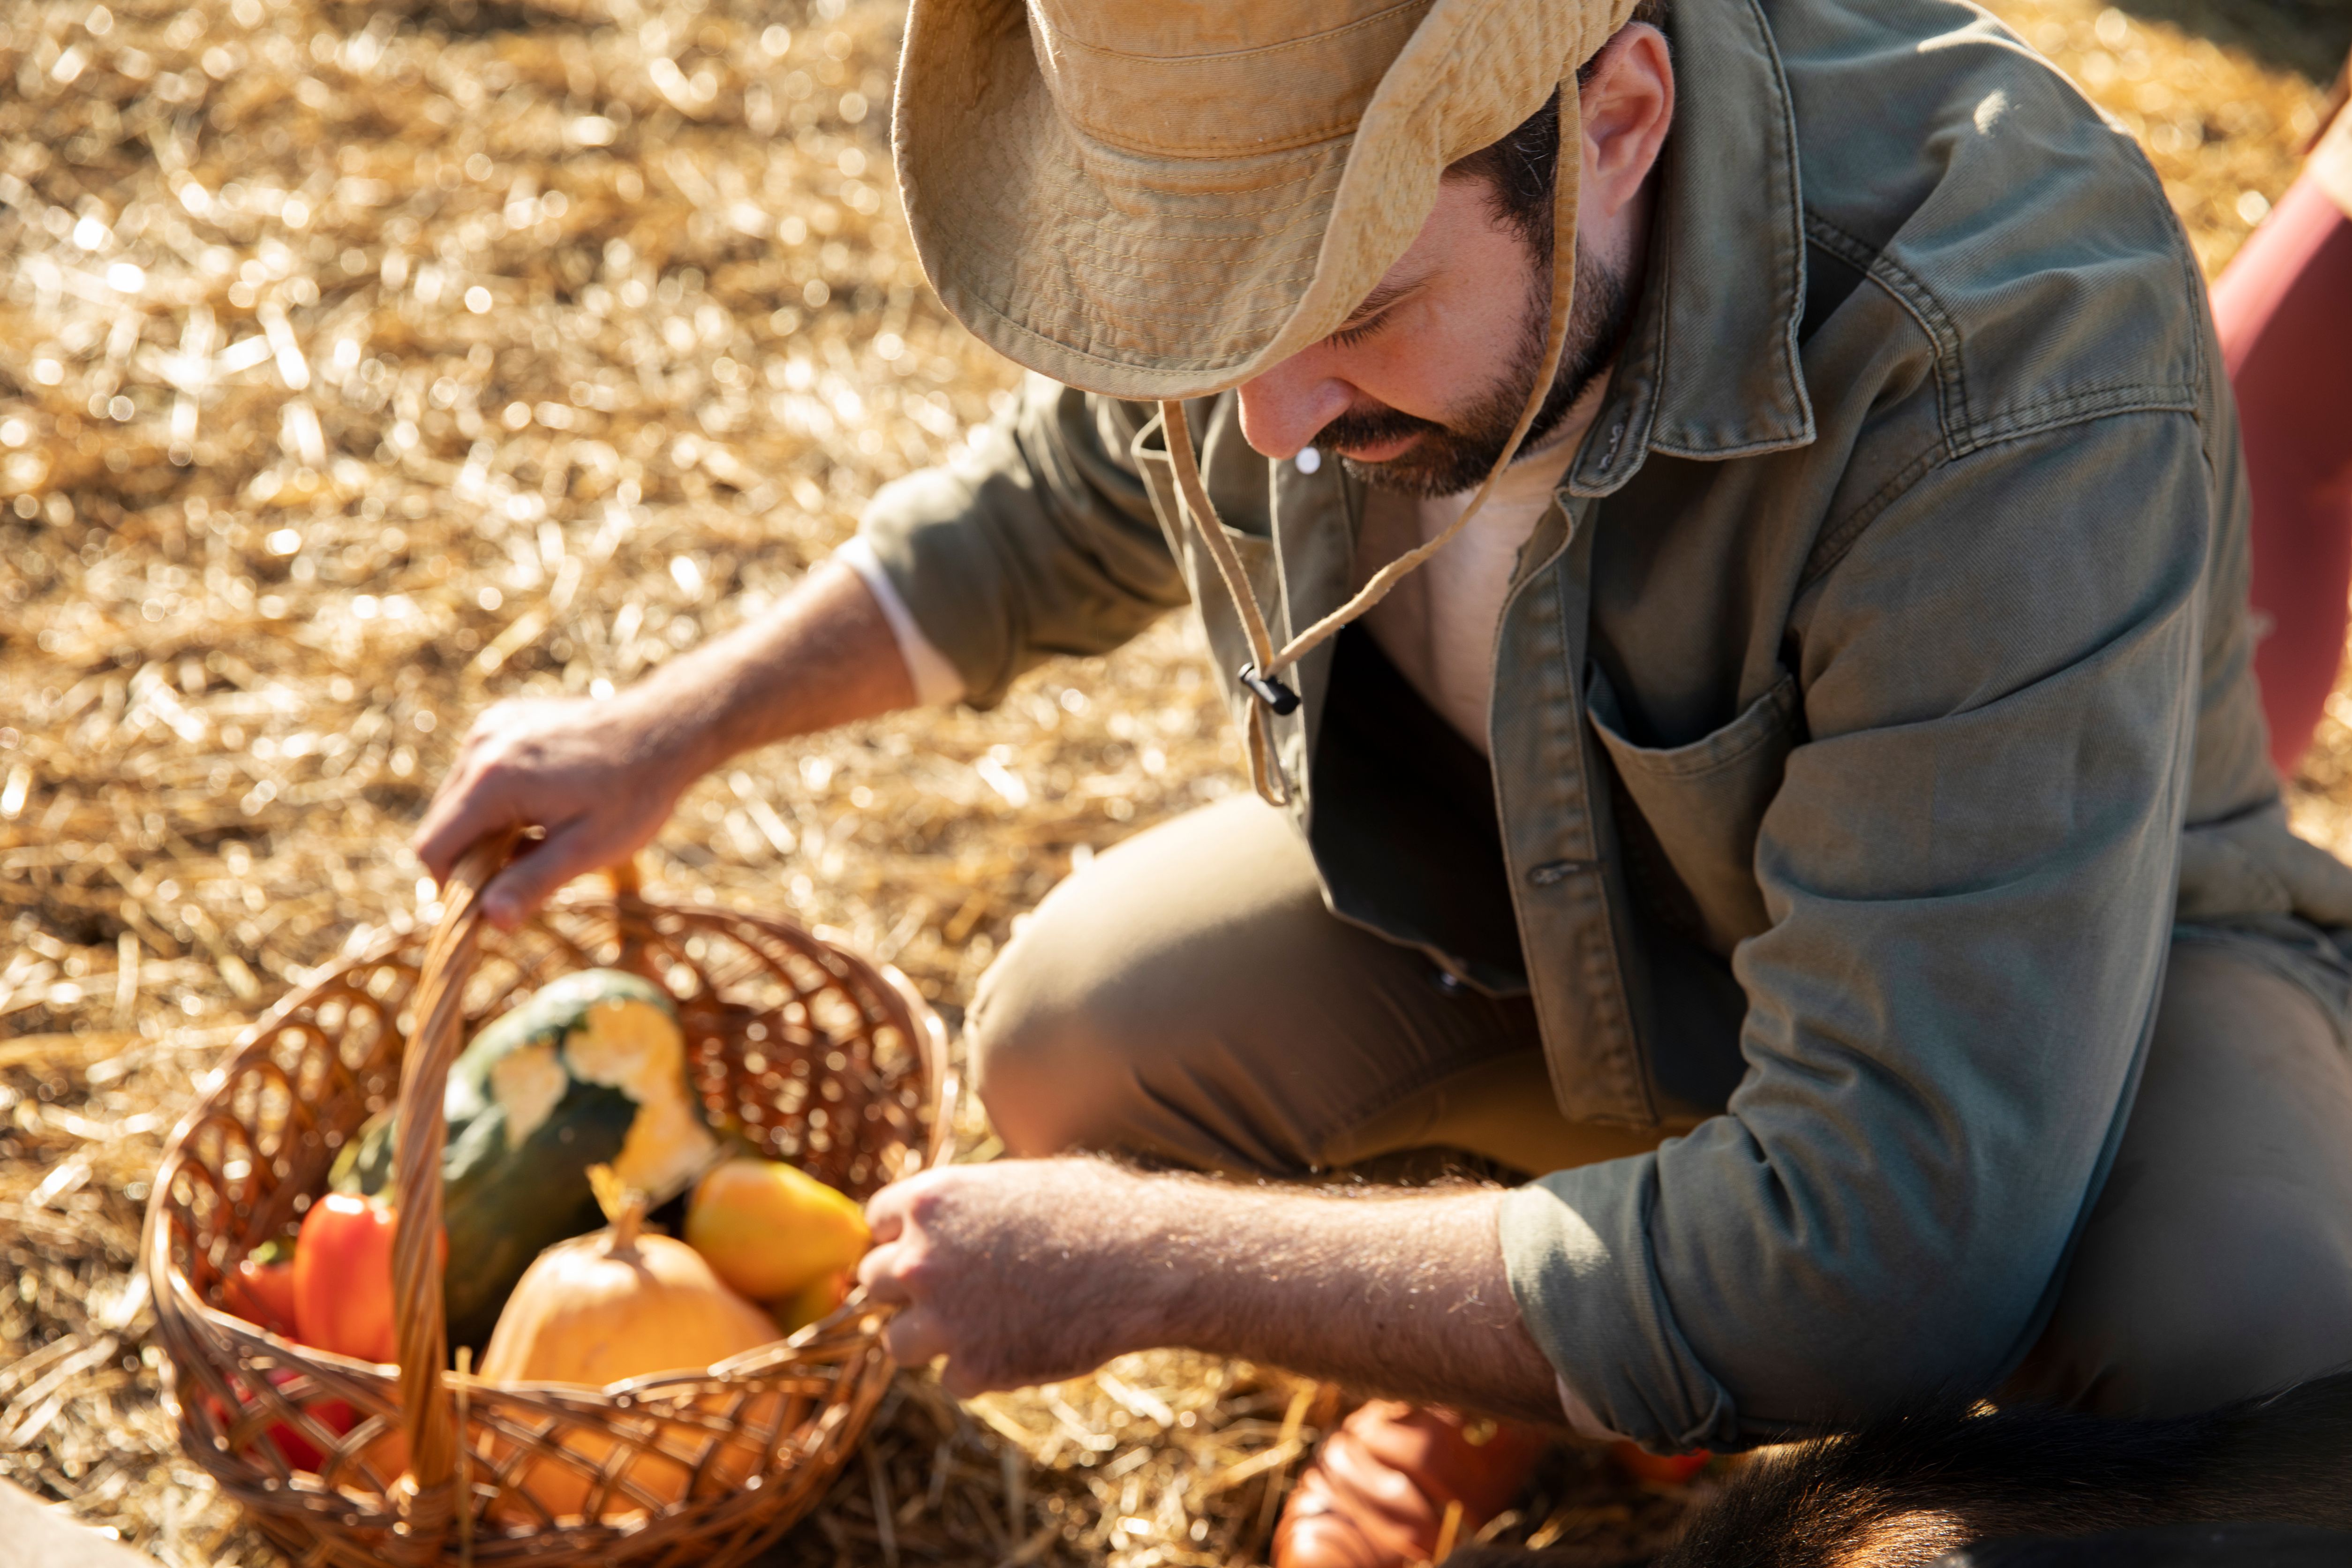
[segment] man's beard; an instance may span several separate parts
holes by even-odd
[[[1325,448],[1368,447],[1419,434],[1421,439],[1398,457],[1376,463],[1341,458],[1347,472],[1365,483],[1425,499],[1460,493],[1485,480],[1508,440],[1542,365],[1549,325],[1548,261],[1536,268],[1517,340],[1503,375],[1450,423],[1441,424],[1384,406],[1349,411],[1329,422],[1313,440]],[[1558,374],[1519,449],[1530,453],[1556,430],[1580,396],[1613,363],[1630,327],[1632,299],[1624,279],[1594,258],[1579,254],[1570,317]]]

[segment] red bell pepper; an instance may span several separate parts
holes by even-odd
[[[380,1199],[331,1193],[311,1205],[301,1226],[293,1268],[293,1292],[296,1321],[302,1341],[320,1348],[376,1363],[393,1362],[398,1353],[394,1315],[393,1247],[395,1226],[394,1212]],[[446,1235],[440,1237],[442,1257],[446,1264]]]
[[[222,1293],[223,1310],[289,1340],[299,1338],[294,1300],[294,1265],[289,1261],[259,1263],[247,1258],[223,1279]]]

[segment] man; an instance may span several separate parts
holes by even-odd
[[[988,342],[1042,374],[969,460],[884,490],[856,544],[776,611],[607,702],[511,704],[483,718],[419,836],[436,872],[489,827],[537,822],[549,836],[486,894],[499,920],[647,840],[688,782],[736,751],[924,699],[988,703],[1049,654],[1104,650],[1191,598],[1249,740],[1256,793],[1143,833],[1057,889],[983,983],[968,1024],[978,1091],[1016,1160],[925,1175],[877,1197],[868,1289],[903,1304],[891,1346],[965,1393],[1071,1375],[1130,1348],[1180,1343],[1278,1363],[1433,1406],[1367,1405],[1301,1487],[1276,1552],[1289,1564],[1401,1563],[1501,1505],[1531,1446],[1458,1412],[1558,1423],[1677,1450],[1847,1426],[1928,1392],[2008,1390],[2110,1411],[2179,1411],[2274,1385],[2352,1358],[2352,1071],[2345,1053],[2352,873],[2286,833],[2248,668],[2244,490],[2194,263],[2146,164],[2055,73],[1974,11],[1938,0],[1683,0],[1635,20],[1627,0],[1204,5],[916,0],[899,84],[897,156],[917,246],[943,300]],[[1182,1174],[1299,1177],[1428,1146],[1471,1151],[1533,1183],[1342,1195]]]

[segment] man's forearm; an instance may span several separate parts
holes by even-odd
[[[1389,1394],[1467,1405],[1491,1414],[1554,1424],[1562,1420],[1554,1372],[1524,1328],[1507,1281],[1496,1229],[1501,1194],[1492,1190],[1349,1195],[1235,1190],[1191,1178],[1149,1178],[1165,1239],[1143,1266],[1160,1279],[1149,1294],[1163,1319],[1153,1340],[1257,1361]]]
[[[890,626],[863,580],[847,566],[830,561],[818,564],[778,605],[699,648],[670,661],[622,695],[642,711],[649,729],[697,775],[741,752],[908,706],[916,694]]]
[[[572,877],[628,858],[651,839],[692,782],[740,752],[909,704],[914,690],[890,626],[864,582],[847,566],[830,562],[814,569],[780,605],[608,700],[528,699],[499,703],[477,720],[416,834],[415,853],[436,879],[446,879],[465,850],[494,833],[535,826],[544,834],[536,847],[500,870],[483,892],[483,911],[499,929],[511,930]]]
[[[1496,1235],[1501,1194],[1491,1190],[1347,1194],[1245,1187],[1201,1178],[1139,1173],[1091,1158],[1052,1158],[943,1168],[887,1188],[868,1206],[877,1245],[859,1271],[877,1299],[905,1306],[888,1332],[891,1352],[909,1365],[947,1355],[946,1384],[958,1395],[1072,1377],[1125,1352],[1175,1345],[1250,1359],[1376,1391],[1563,1425],[1553,1371],[1521,1324]]]

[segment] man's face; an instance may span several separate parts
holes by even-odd
[[[1507,443],[1541,367],[1549,312],[1549,266],[1497,210],[1489,187],[1478,178],[1454,177],[1444,182],[1435,209],[1418,238],[1339,332],[1242,389],[1244,432],[1263,451],[1252,416],[1253,393],[1304,393],[1287,423],[1306,434],[1290,447],[1310,445],[1339,458],[1353,475],[1368,483],[1425,497],[1465,491],[1486,478]],[[1522,447],[1532,451],[1552,434],[1582,392],[1608,367],[1622,342],[1633,299],[1629,281],[1581,247],[1571,317],[1558,376]]]
[[[1338,332],[1238,387],[1242,430],[1255,450],[1280,461],[1310,445],[1337,457],[1362,481],[1424,496],[1457,493],[1481,482],[1504,447],[1539,373],[1549,322],[1550,264],[1506,216],[1484,178],[1447,177],[1422,232]],[[1584,86],[1576,287],[1559,371],[1522,448],[1592,417],[1593,405],[1578,403],[1615,359],[1637,299],[1650,203],[1647,185],[1671,121],[1675,85],[1664,36],[1636,23],[1622,29],[1597,57]]]
[[[1481,369],[1486,374],[1484,388],[1464,385],[1461,401],[1443,415],[1424,416],[1388,403],[1354,405],[1324,426],[1312,444],[1336,453],[1359,480],[1421,497],[1450,495],[1470,489],[1486,477],[1507,445],[1542,366],[1549,321],[1549,264],[1521,240],[1517,322],[1486,342],[1482,364],[1465,363],[1450,381],[1471,382]],[[1579,255],[1570,318],[1560,364],[1520,449],[1530,452],[1541,447],[1576,403],[1612,363],[1626,335],[1633,299],[1628,281],[1587,251]],[[1374,314],[1334,336],[1363,344],[1386,329],[1386,314]],[[1499,300],[1513,293],[1508,278],[1496,278],[1486,284]],[[1448,182],[1478,189],[1475,180]]]

